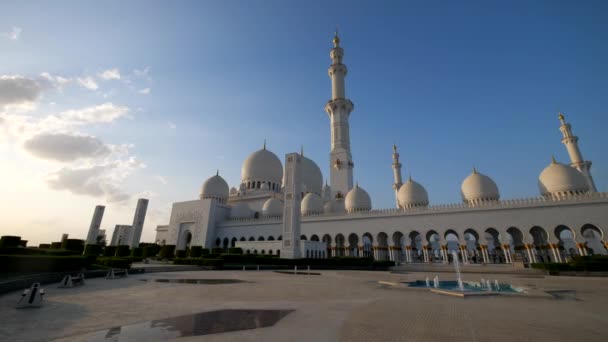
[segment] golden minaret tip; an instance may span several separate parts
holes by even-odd
[[[333,40],[334,47],[338,47],[340,42],[340,39],[338,35],[338,32],[337,27],[335,33]]]

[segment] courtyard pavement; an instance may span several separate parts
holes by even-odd
[[[478,281],[482,277],[530,289],[534,292],[559,291],[560,298],[538,297],[510,297],[494,296],[463,299],[439,295],[423,290],[393,288],[380,286],[377,281],[401,282],[433,278],[436,274],[424,273],[394,274],[386,272],[346,271],[318,271],[322,275],[291,275],[265,271],[189,271],[134,275],[127,278],[111,280],[100,278],[87,280],[86,286],[69,289],[59,289],[56,284],[45,285],[45,305],[38,309],[14,309],[21,293],[14,292],[0,296],[0,341],[85,341],[164,340],[160,335],[152,335],[143,331],[136,338],[105,333],[112,328],[177,316],[224,309],[271,309],[294,310],[271,327],[178,338],[179,341],[459,341],[606,341],[608,334],[608,278],[592,278],[463,274],[464,281]],[[187,284],[154,282],[158,279],[238,279],[246,282],[228,284]],[[443,273],[440,280],[454,280],[453,276]]]

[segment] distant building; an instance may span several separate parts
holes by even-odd
[[[157,228],[156,243],[174,245],[178,251],[190,246],[217,247],[242,247],[246,253],[282,255],[321,258],[332,256],[372,257],[376,259],[403,262],[448,262],[454,252],[463,263],[511,263],[514,259],[529,262],[563,262],[576,255],[607,254],[608,192],[597,192],[590,170],[592,163],[583,158],[576,136],[562,114],[558,115],[563,142],[568,152],[571,163],[565,164],[553,160],[540,172],[538,180],[540,197],[502,200],[498,186],[491,178],[474,168],[461,184],[462,203],[430,205],[426,189],[411,177],[402,183],[402,168],[397,147],[393,146],[391,162],[394,182],[386,187],[395,195],[396,208],[372,209],[372,200],[363,188],[353,182],[354,163],[350,147],[349,118],[355,106],[345,95],[345,77],[348,69],[343,63],[344,51],[336,34],[330,54],[332,63],[328,71],[332,87],[331,99],[324,105],[330,121],[329,185],[323,185],[323,175],[317,164],[303,154],[286,156],[284,169],[281,159],[265,147],[248,156],[242,164],[240,184],[231,188],[218,172],[203,183],[199,199],[173,203],[169,223]],[[293,160],[299,165],[298,181],[294,184],[293,174],[287,171]],[[292,227],[300,232],[300,236],[288,241],[285,232]],[[456,172],[447,165],[438,164],[447,172]],[[403,127],[403,135],[416,127]],[[400,105],[399,99],[384,99]],[[310,132],[311,139],[317,138],[317,132]],[[322,243],[322,250],[317,249],[317,243]]]
[[[110,246],[129,245],[131,235],[132,227],[133,226],[127,225],[116,225],[113,233],[111,241]]]

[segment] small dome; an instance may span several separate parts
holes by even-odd
[[[371,204],[371,200],[369,194],[363,189],[357,185],[352,189],[350,190],[346,196],[344,201],[345,205],[345,209],[349,212],[363,211],[367,211],[371,210],[372,205]]]
[[[316,163],[312,160],[302,155],[301,173],[302,177],[301,179],[304,191],[308,193],[310,192],[315,193],[320,196],[322,192],[323,181],[323,177],[320,169]]]
[[[423,206],[427,206],[429,202],[427,192],[423,186],[409,178],[407,182],[400,187],[398,193],[398,198],[399,204],[401,208],[407,208]]]
[[[314,193],[309,193],[304,196],[301,205],[301,214],[304,215],[319,214],[323,212],[323,203],[321,198],[318,194]]]
[[[212,198],[210,199],[215,199],[222,203],[225,203],[228,197],[229,193],[229,188],[227,182],[218,174],[211,177],[204,182],[201,188],[200,198],[203,199]]]
[[[475,168],[473,171],[463,182],[461,186],[461,192],[463,201],[469,203],[483,201],[495,201],[500,199],[498,188],[495,182],[489,177],[480,173],[479,174]]]
[[[588,185],[583,174],[574,168],[564,164],[557,163],[554,159],[551,164],[542,171],[539,177],[539,186],[541,194],[545,196],[549,195],[572,194],[587,192],[588,190]]]
[[[281,161],[275,154],[264,148],[253,153],[247,157],[242,166],[241,173],[241,178],[243,183],[250,181],[254,181],[275,183],[280,185],[282,181],[283,169]]]
[[[232,206],[231,213],[230,217],[239,219],[250,218],[253,216],[251,211],[247,204],[243,203],[244,202],[239,202]]]
[[[230,190],[229,194],[232,195],[236,195],[238,192],[236,188],[234,187],[233,186]]]
[[[345,211],[345,207],[344,200],[331,200],[327,202],[326,202],[323,208],[324,213],[341,213]]]
[[[263,205],[262,212],[264,216],[275,217],[284,215],[283,214],[283,204],[279,199],[273,198],[269,198]]]

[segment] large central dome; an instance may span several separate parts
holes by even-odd
[[[272,190],[272,184],[276,184],[277,190],[280,189],[282,181],[283,169],[281,161],[276,155],[265,148],[264,148],[253,153],[247,157],[243,164],[241,172],[242,183],[246,184],[255,182],[256,186],[251,186],[248,188],[261,188],[256,183],[267,183]]]

